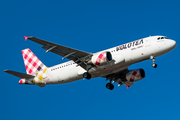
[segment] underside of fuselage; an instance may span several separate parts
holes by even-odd
[[[143,69],[128,70],[128,67],[133,64],[146,60],[151,59],[152,61],[152,65],[155,69],[158,66],[155,63],[155,58],[166,53],[170,51],[176,47],[176,42],[164,36],[152,36],[145,38],[141,39],[128,43],[109,49],[98,52],[93,54],[66,47],[61,45],[56,44],[46,41],[33,37],[25,37],[25,39],[28,39],[43,45],[43,48],[46,49],[46,52],[52,52],[59,55],[63,56],[63,60],[66,58],[72,60],[49,68],[48,68],[34,55],[30,49],[26,49],[22,51],[27,73],[28,75],[21,73],[16,72],[7,70],[5,72],[16,76],[22,78],[19,82],[21,84],[26,84],[37,85],[41,87],[52,84],[59,84],[71,82],[82,79],[89,79],[99,77],[105,78],[110,81],[106,86],[108,89],[113,90],[114,86],[111,81],[117,82],[119,86],[123,84],[128,87],[134,84],[133,82],[141,80],[145,77],[145,73]]]

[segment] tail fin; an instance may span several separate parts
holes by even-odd
[[[22,50],[22,53],[25,66],[27,74],[31,74],[30,75],[34,74],[39,71],[44,70],[46,67],[35,55],[29,48]]]

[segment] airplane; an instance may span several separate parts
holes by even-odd
[[[170,39],[165,36],[151,36],[121,45],[105,50],[95,53],[90,53],[64,46],[50,42],[34,37],[30,37],[24,36],[26,41],[27,39],[42,45],[42,48],[46,50],[46,53],[52,52],[63,57],[62,60],[67,59],[72,60],[67,62],[50,67],[46,67],[29,48],[22,50],[22,53],[27,74],[22,73],[10,70],[5,70],[4,72],[8,73],[20,78],[19,83],[20,84],[36,85],[41,87],[45,87],[47,85],[54,84],[58,84],[71,82],[82,79],[89,79],[98,77],[102,77],[110,81],[106,85],[107,89],[111,90],[115,89],[113,83],[118,83],[118,86],[126,85],[128,89],[131,85],[134,85],[134,82],[141,80],[145,77],[145,71],[141,68],[130,70],[127,68],[131,65],[145,60],[152,59],[152,67],[156,68],[158,66],[155,62],[155,58],[164,54],[172,50],[176,47],[176,41]]]

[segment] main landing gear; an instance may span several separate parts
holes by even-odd
[[[106,86],[107,89],[112,90],[114,89],[114,85],[111,83],[107,83]]]
[[[109,83],[106,84],[106,88],[110,90],[113,90],[114,89],[114,85],[110,82],[112,81],[111,79]]]
[[[91,80],[91,74],[87,72],[86,71],[83,75],[83,78],[85,78],[89,80],[90,78]]]
[[[155,64],[155,57],[154,56],[150,56],[150,58],[152,61],[153,62],[152,67],[157,68],[157,64]]]
[[[86,68],[87,73],[86,71],[83,75],[83,78],[85,78],[89,80],[90,78],[91,80],[91,74],[88,72],[92,67],[92,65],[87,65]]]
[[[91,80],[91,74],[87,72],[86,71],[83,75],[83,78],[85,78],[89,80],[90,78]],[[114,89],[114,86],[111,82],[110,80],[110,83],[107,83],[106,86],[107,89],[112,90]]]
[[[84,72],[83,74],[83,78],[85,78],[89,80],[90,78],[91,80],[91,74],[88,72],[89,70],[92,66],[90,65],[88,65],[86,69],[87,72]],[[110,90],[113,90],[114,89],[114,85],[111,83],[112,81],[111,79],[110,82],[106,84],[106,88]]]

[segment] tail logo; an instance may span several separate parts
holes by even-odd
[[[23,57],[26,70],[27,74],[34,74],[39,71],[44,70],[46,67],[35,55],[29,48],[22,50],[22,53]]]

